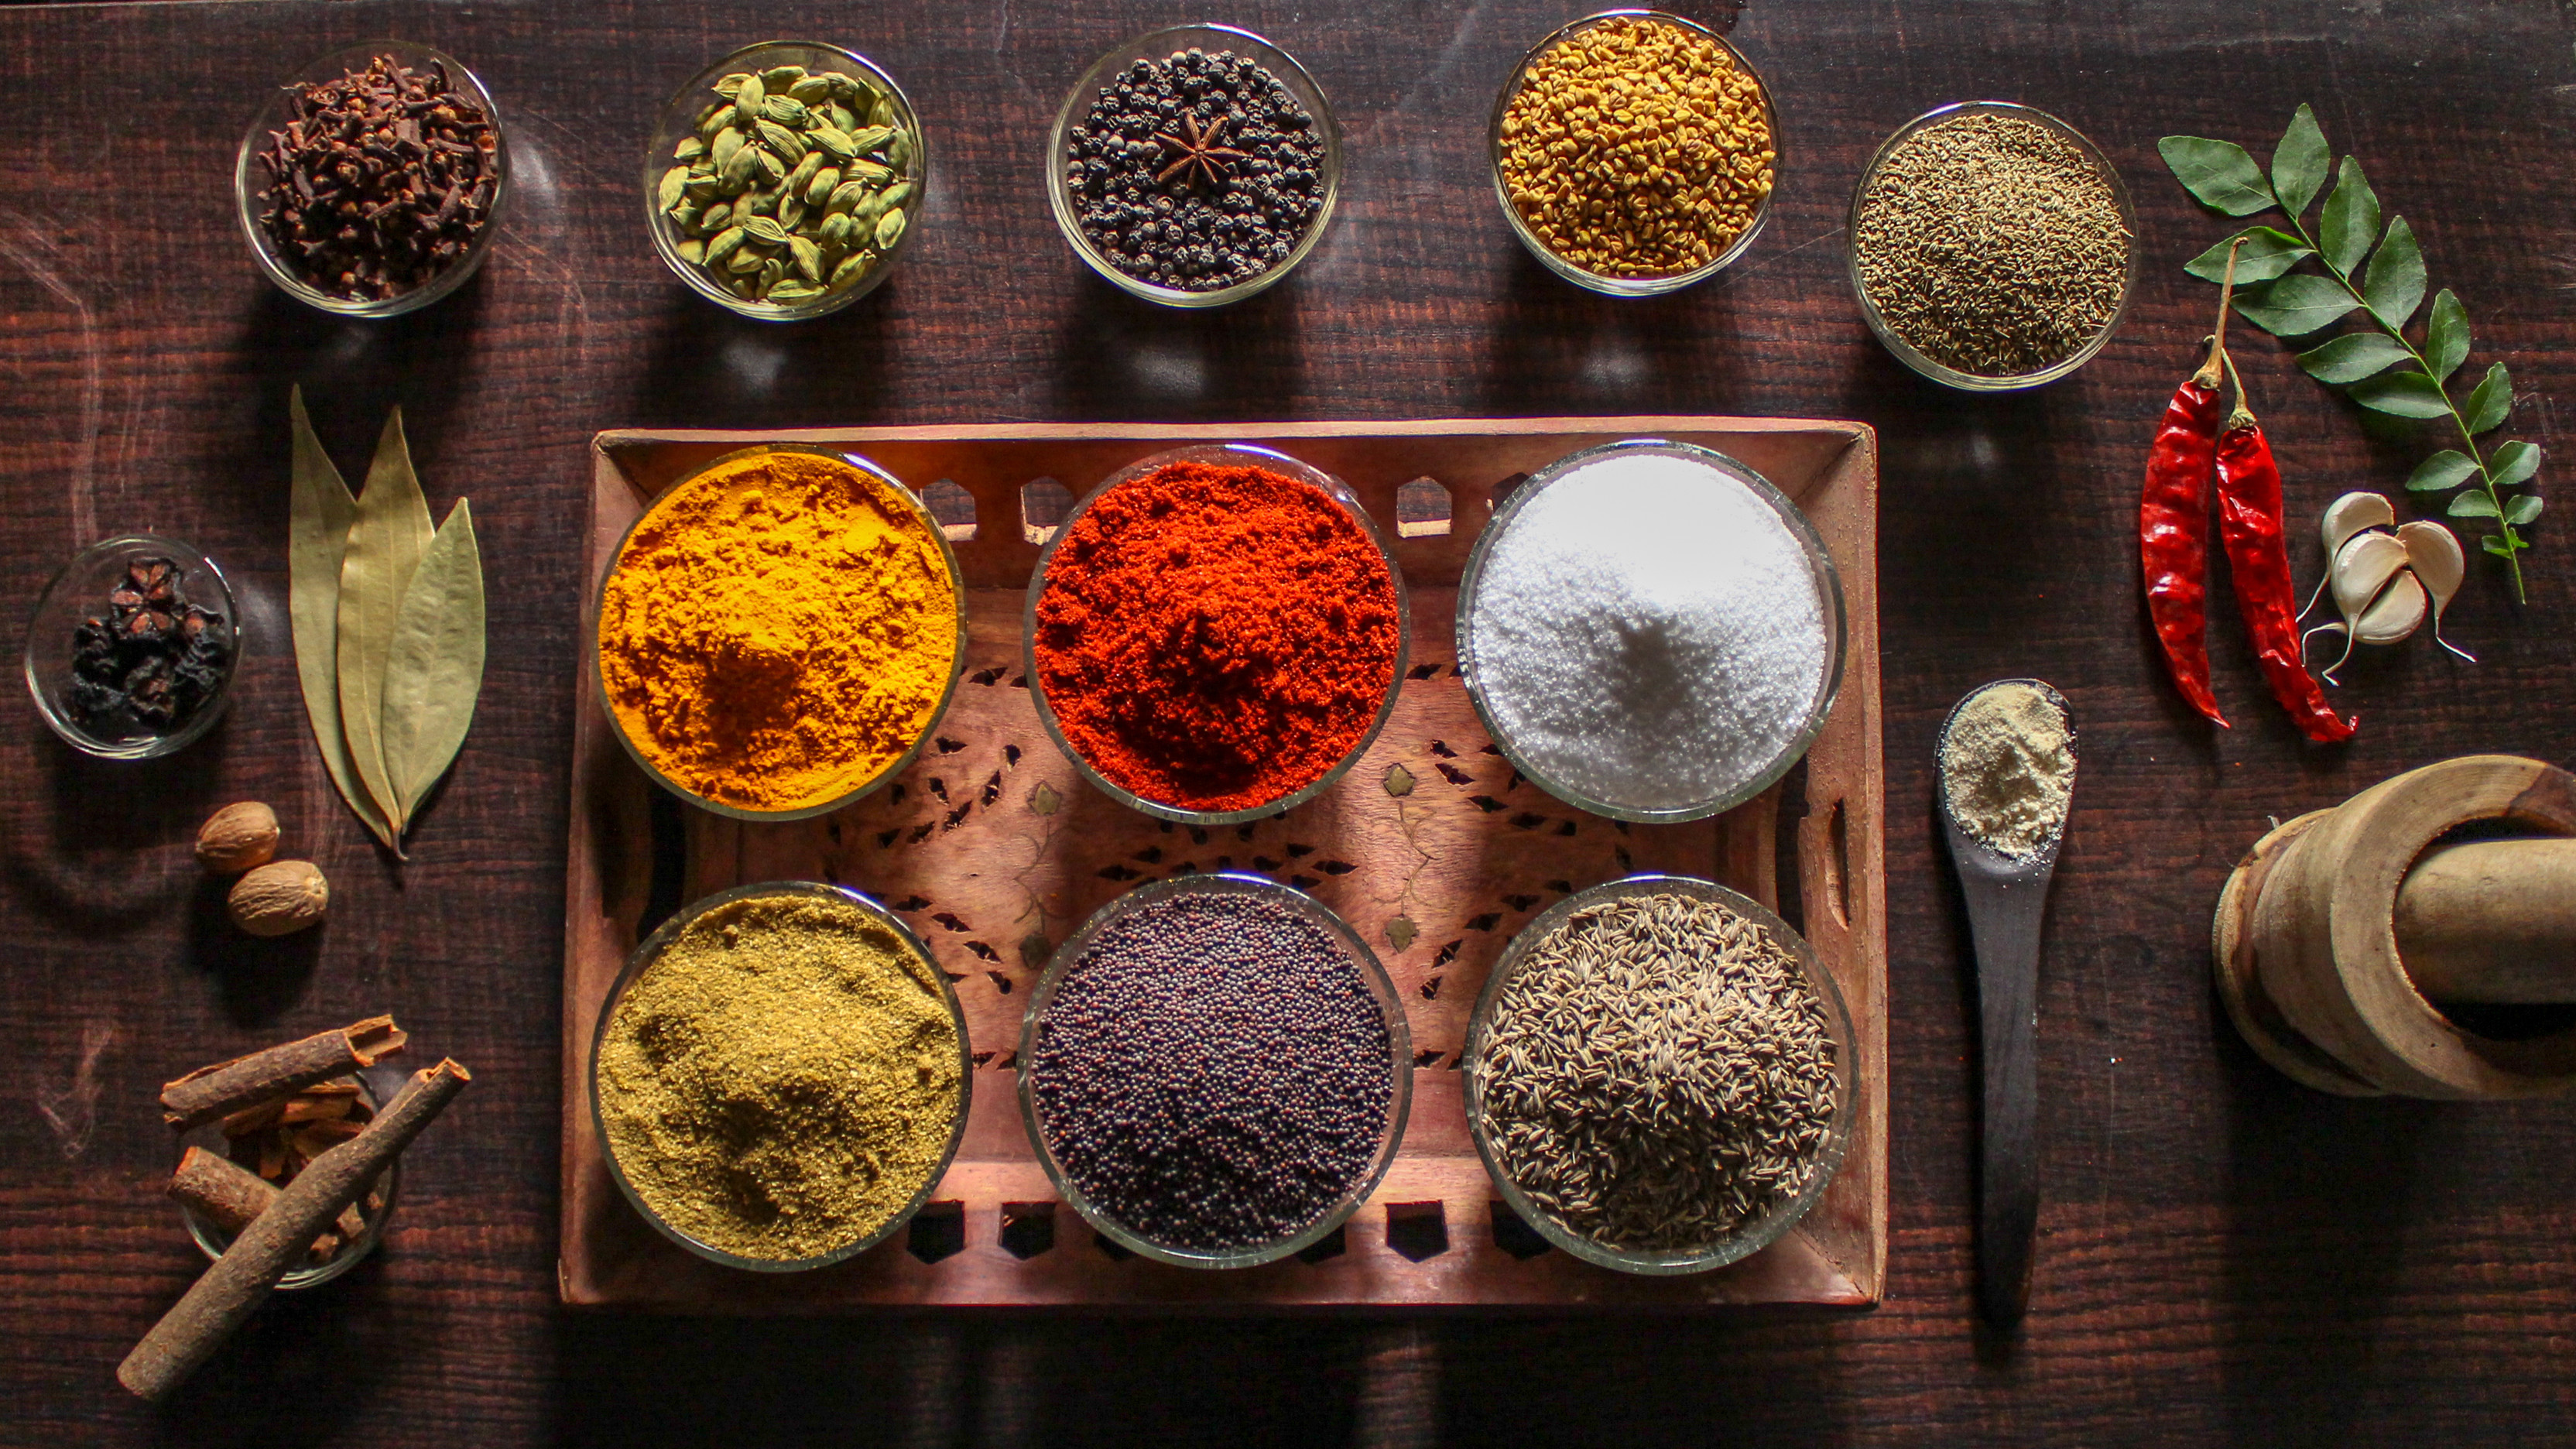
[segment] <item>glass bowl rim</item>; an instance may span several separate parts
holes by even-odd
[[[364,1230],[355,1244],[346,1244],[329,1260],[316,1266],[299,1259],[274,1285],[275,1291],[299,1291],[322,1286],[351,1270],[377,1249],[397,1205],[401,1180],[401,1154],[396,1154],[375,1180],[381,1188],[382,1207],[371,1216],[360,1206]],[[177,1205],[192,1241],[210,1261],[220,1259],[235,1239],[185,1203]],[[369,1078],[369,1068],[347,1073],[359,1082],[372,1113],[381,1111],[387,1098]],[[182,1134],[180,1151],[183,1158],[188,1145],[186,1138],[197,1133]]]
[[[1346,777],[1388,724],[1409,667],[1412,616],[1408,589],[1391,541],[1344,479],[1276,449],[1238,442],[1202,442],[1162,451],[1128,464],[1092,488],[1070,510],[1043,547],[1032,569],[1021,612],[1023,667],[1044,733],[1087,782],[1120,804],[1161,820],[1207,828],[1246,823],[1271,818],[1312,800]],[[1388,687],[1368,727],[1341,758],[1312,781],[1267,803],[1225,811],[1200,811],[1150,800],[1111,781],[1069,742],[1047,696],[1037,657],[1038,609],[1056,551],[1090,507],[1112,489],[1175,463],[1249,457],[1257,468],[1280,473],[1316,489],[1356,521],[1385,564],[1396,602],[1398,641]]]
[[[792,322],[819,319],[854,304],[881,286],[908,253],[918,231],[918,211],[929,197],[931,146],[918,110],[894,77],[870,57],[835,42],[777,38],[750,43],[714,60],[687,81],[666,101],[646,139],[642,193],[648,239],[667,268],[689,289],[745,319],[768,322]],[[775,307],[738,298],[713,285],[699,268],[677,257],[668,219],[657,206],[659,176],[671,166],[670,146],[673,135],[694,134],[694,125],[680,127],[674,118],[704,108],[685,105],[697,94],[713,94],[704,87],[754,55],[783,50],[828,52],[854,64],[892,97],[911,126],[915,150],[910,176],[916,191],[907,203],[907,225],[895,248],[867,278],[838,292],[826,292],[791,307]]]
[[[1321,83],[1288,51],[1253,30],[1211,20],[1159,27],[1101,53],[1073,84],[1049,129],[1043,162],[1051,215],[1074,254],[1101,277],[1130,294],[1160,305],[1189,309],[1216,307],[1243,300],[1285,280],[1318,248],[1336,213],[1345,158],[1338,120]],[[1231,286],[1199,292],[1166,287],[1124,274],[1097,253],[1073,216],[1062,157],[1076,113],[1117,59],[1120,69],[1176,36],[1222,36],[1228,44],[1248,43],[1256,52],[1249,57],[1269,70],[1294,93],[1299,82],[1310,95],[1297,97],[1310,108],[1325,144],[1321,200],[1314,220],[1285,260]]]
[[[1534,918],[1506,943],[1478,994],[1460,1057],[1463,1102],[1470,1136],[1494,1186],[1511,1210],[1551,1245],[1594,1265],[1641,1275],[1674,1276],[1712,1270],[1747,1258],[1784,1238],[1822,1198],[1846,1158],[1861,1109],[1863,1048],[1843,994],[1811,942],[1767,907],[1724,885],[1702,877],[1650,872],[1632,874],[1578,890]],[[1642,1252],[1612,1248],[1569,1231],[1532,1200],[1498,1163],[1479,1110],[1482,1074],[1477,1064],[1502,987],[1521,967],[1531,951],[1578,911],[1607,900],[1654,894],[1680,894],[1722,905],[1763,928],[1795,959],[1827,1010],[1828,1035],[1835,1045],[1836,1104],[1825,1141],[1814,1156],[1814,1173],[1800,1191],[1748,1226],[1711,1247],[1693,1252]]]
[[[1752,246],[1770,218],[1788,158],[1777,99],[1765,76],[1725,34],[1689,17],[1653,8],[1619,8],[1592,13],[1557,26],[1525,51],[1499,87],[1489,115],[1486,142],[1487,173],[1499,207],[1516,239],[1541,265],[1566,280],[1601,295],[1628,298],[1663,296],[1703,282],[1732,265]],[[1651,20],[1668,23],[1713,40],[1755,84],[1771,137],[1773,183],[1745,228],[1716,258],[1691,271],[1651,277],[1617,277],[1584,268],[1558,255],[1532,232],[1513,206],[1503,178],[1503,124],[1510,105],[1524,87],[1530,66],[1547,51],[1580,33],[1610,20]]]
[[[885,904],[853,888],[817,881],[773,880],[734,886],[696,899],[675,911],[631,951],[605,996],[593,1028],[585,1073],[591,1120],[600,1155],[625,1201],[661,1235],[699,1257],[722,1266],[763,1273],[795,1273],[843,1262],[889,1240],[927,1204],[953,1165],[970,1119],[974,1069],[972,1042],[962,1004],[929,946]],[[696,1240],[668,1222],[646,1202],[625,1174],[605,1121],[600,1082],[600,1055],[610,1025],[627,990],[683,931],[708,914],[743,900],[774,896],[828,899],[847,903],[888,930],[919,959],[937,985],[956,1033],[960,1069],[959,1094],[946,1146],[938,1162],[906,1204],[876,1228],[850,1242],[804,1259],[768,1259],[744,1257]]]
[[[2019,102],[1989,99],[1949,102],[1902,123],[1877,146],[1858,176],[1846,214],[1844,255],[1847,275],[1867,328],[1890,354],[1920,376],[1955,390],[1973,393],[2004,393],[2039,387],[2071,375],[2102,353],[2125,322],[2137,292],[2142,263],[2137,220],[2131,195],[2118,169],[2090,137],[2051,112]],[[1947,120],[1987,114],[2025,118],[2072,142],[2110,186],[2119,223],[2129,240],[2120,298],[2104,325],[2070,356],[2031,373],[1991,377],[1960,371],[1932,359],[1897,335],[1868,295],[1861,276],[1856,241],[1864,201],[1880,168],[1899,144],[1923,130]]]
[[[1758,471],[1730,456],[1698,444],[1658,437],[1635,437],[1584,448],[1552,462],[1523,481],[1487,521],[1471,547],[1459,587],[1453,639],[1466,692],[1480,724],[1509,763],[1551,795],[1592,814],[1637,823],[1683,823],[1708,818],[1748,802],[1784,778],[1809,751],[1831,717],[1847,663],[1848,623],[1839,567],[1805,512]],[[1820,604],[1830,616],[1830,660],[1809,716],[1776,761],[1733,791],[1706,802],[1674,807],[1646,808],[1604,802],[1563,786],[1528,758],[1488,705],[1472,639],[1477,593],[1493,547],[1526,504],[1544,487],[1603,457],[1628,451],[1651,452],[1695,461],[1742,484],[1776,513],[1800,545],[1817,579]]]
[[[331,296],[290,273],[273,251],[259,224],[253,170],[281,97],[312,81],[295,81],[264,94],[247,127],[235,158],[234,191],[236,217],[262,275],[284,293],[302,303],[333,315],[370,319],[389,318],[430,306],[458,290],[478,272],[500,234],[514,187],[514,168],[510,160],[509,126],[489,89],[472,69],[444,50],[424,43],[387,37],[343,46],[313,57],[297,70],[298,76],[336,68],[345,73],[349,59],[361,56],[361,65],[378,55],[392,53],[407,66],[434,60],[448,69],[451,87],[464,89],[482,108],[495,137],[493,198],[483,226],[463,255],[424,285],[391,298],[359,302]]]
[[[1051,955],[1047,968],[1030,992],[1017,1045],[1016,1091],[1024,1133],[1051,1185],[1093,1230],[1125,1249],[1156,1262],[1193,1269],[1230,1270],[1277,1262],[1316,1244],[1349,1221],[1380,1186],[1399,1153],[1409,1120],[1413,1085],[1412,1040],[1402,994],[1372,948],[1344,916],[1303,890],[1246,871],[1184,874],[1139,884],[1102,904]],[[1371,1167],[1311,1224],[1293,1234],[1250,1248],[1222,1250],[1175,1249],[1141,1236],[1092,1202],[1060,1167],[1045,1140],[1031,1075],[1039,1024],[1061,984],[1102,930],[1141,908],[1172,897],[1196,894],[1233,894],[1280,900],[1293,914],[1322,927],[1341,943],[1388,1025],[1392,1094],[1383,1138]]]
[[[594,590],[586,659],[596,703],[611,723],[610,733],[647,778],[689,803],[724,818],[754,823],[784,823],[813,818],[845,807],[883,787],[916,761],[949,709],[964,671],[968,642],[965,579],[956,554],[941,525],[920,497],[885,467],[852,450],[816,444],[764,443],[731,450],[697,467],[652,499],[622,533]],[[601,633],[608,590],[618,574],[633,535],[668,500],[721,465],[748,457],[780,453],[808,455],[844,463],[890,487],[937,543],[951,584],[955,646],[947,680],[920,734],[906,750],[873,775],[841,794],[796,806],[764,811],[730,804],[697,793],[664,773],[632,740],[609,695],[600,659],[606,648]]]
[[[213,558],[181,540],[150,532],[114,534],[83,547],[53,573],[29,611],[21,672],[41,718],[62,742],[90,757],[111,760],[145,760],[172,755],[210,732],[229,708],[240,663],[247,646],[238,600],[225,574]],[[167,734],[136,741],[112,742],[96,738],[72,723],[53,697],[59,691],[39,678],[37,631],[48,611],[83,566],[109,559],[121,552],[148,550],[180,562],[183,578],[193,565],[213,581],[224,610],[224,626],[231,640],[231,655],[214,694],[187,723]]]

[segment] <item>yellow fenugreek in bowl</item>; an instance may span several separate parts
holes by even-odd
[[[1677,290],[1712,276],[1747,250],[1768,216],[1779,163],[1778,129],[1769,88],[1727,40],[1699,24],[1656,10],[1617,10],[1579,19],[1546,36],[1523,57],[1497,96],[1488,137],[1491,173],[1501,207],[1518,240],[1546,267],[1581,286],[1610,295],[1649,296]]]

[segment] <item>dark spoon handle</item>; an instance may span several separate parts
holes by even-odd
[[[2027,1304],[2039,1199],[2036,1106],[2036,979],[2046,879],[2027,883],[1971,882],[1966,890],[1977,961],[1983,1085],[1978,1298],[1986,1318],[2001,1326],[2020,1320]]]

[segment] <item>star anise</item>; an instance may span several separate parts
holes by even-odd
[[[1171,151],[1175,158],[1156,178],[1158,184],[1169,182],[1176,175],[1183,175],[1193,182],[1202,176],[1211,189],[1219,188],[1231,174],[1231,162],[1249,159],[1247,153],[1219,145],[1228,117],[1219,117],[1202,132],[1195,113],[1183,117],[1187,139],[1167,133],[1157,133],[1153,139]]]

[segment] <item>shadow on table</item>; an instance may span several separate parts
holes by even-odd
[[[1238,304],[1206,309],[1172,308],[1135,297],[1085,271],[1063,316],[1046,373],[1047,411],[1056,416],[1104,420],[1265,420],[1286,415],[1288,401],[1303,395],[1306,373],[1300,306],[1311,279],[1298,273]]]

